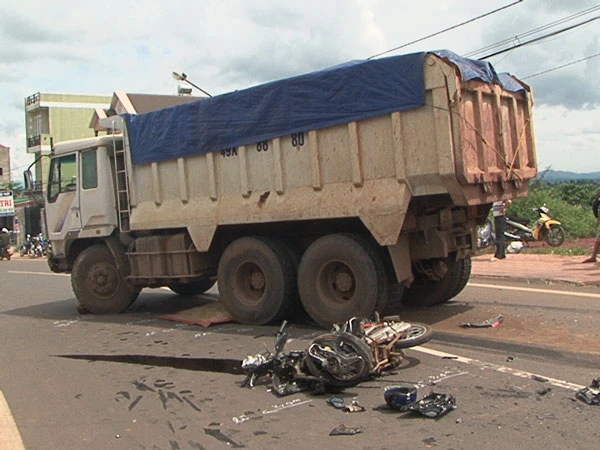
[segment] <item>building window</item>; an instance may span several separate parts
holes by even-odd
[[[3,176],[3,169],[4,168],[0,167],[0,176]]]

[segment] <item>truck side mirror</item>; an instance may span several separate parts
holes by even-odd
[[[29,169],[25,171],[24,172],[24,182],[25,190],[28,191],[32,191],[34,186],[34,184],[32,174],[30,170]]]

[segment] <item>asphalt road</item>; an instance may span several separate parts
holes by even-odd
[[[364,449],[427,448],[458,449],[502,448],[597,449],[600,406],[590,406],[575,398],[576,392],[600,375],[600,352],[597,321],[600,302],[597,289],[565,285],[560,287],[475,278],[458,299],[440,307],[403,311],[403,319],[431,323],[438,336],[426,345],[408,350],[404,367],[393,374],[355,386],[342,393],[347,403],[356,400],[367,410],[348,414],[327,404],[328,395],[299,394],[278,398],[264,384],[251,389],[239,387],[243,377],[232,362],[272,347],[274,327],[250,327],[231,323],[204,328],[162,320],[159,315],[216,299],[216,294],[185,300],[163,289],[145,290],[129,312],[117,316],[78,315],[68,276],[50,274],[43,260],[23,259],[0,263],[0,358],[0,387],[7,404],[0,403],[0,449],[113,449],[326,448],[343,447]],[[420,398],[433,391],[454,395],[458,408],[438,420],[381,408],[384,389],[390,385],[417,386]],[[306,324],[295,324],[288,349],[303,349],[311,338],[323,332]],[[480,321],[502,314],[505,320],[498,328],[460,328],[459,323]],[[331,431],[342,424],[362,431],[356,435],[329,436]]]

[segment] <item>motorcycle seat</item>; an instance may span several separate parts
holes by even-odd
[[[511,216],[507,216],[508,219],[514,222],[520,223],[520,224],[524,225],[528,225],[531,221],[531,220],[527,218]]]

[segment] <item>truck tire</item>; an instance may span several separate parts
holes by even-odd
[[[188,296],[199,295],[204,293],[213,287],[216,283],[216,279],[211,278],[209,279],[204,279],[187,283],[180,283],[172,284],[168,285],[169,289],[178,294],[184,296]]]
[[[453,270],[451,282],[447,292],[442,301],[443,303],[455,297],[464,289],[470,278],[472,264],[471,257],[467,257],[456,261]]]
[[[452,285],[454,270],[456,262],[453,257],[448,257],[443,259],[433,260],[421,263],[431,266],[431,270],[434,264],[445,264],[447,268],[445,275],[438,280],[431,279],[421,272],[414,271],[416,275],[415,280],[409,288],[405,289],[402,301],[405,305],[415,307],[432,306],[444,302]]]
[[[139,294],[140,290],[134,286],[123,277],[117,268],[114,258],[110,250],[103,245],[94,245],[82,251],[75,261],[72,271],[71,282],[74,293],[80,304],[86,309],[95,314],[103,314],[120,313],[132,304]]]
[[[358,236],[349,234],[333,234],[319,238],[308,247],[301,259],[298,274],[298,284],[301,302],[309,315],[316,323],[326,328],[338,323],[342,323],[350,317],[370,317],[375,310],[384,311],[389,293],[387,277],[381,254],[371,242]]]
[[[251,325],[263,325],[282,320],[292,311],[296,295],[296,268],[292,260],[289,256],[289,250],[285,248],[282,242],[260,237],[245,237],[232,242],[225,250],[220,260],[218,270],[218,279],[220,298],[223,304],[235,320],[241,323]]]

